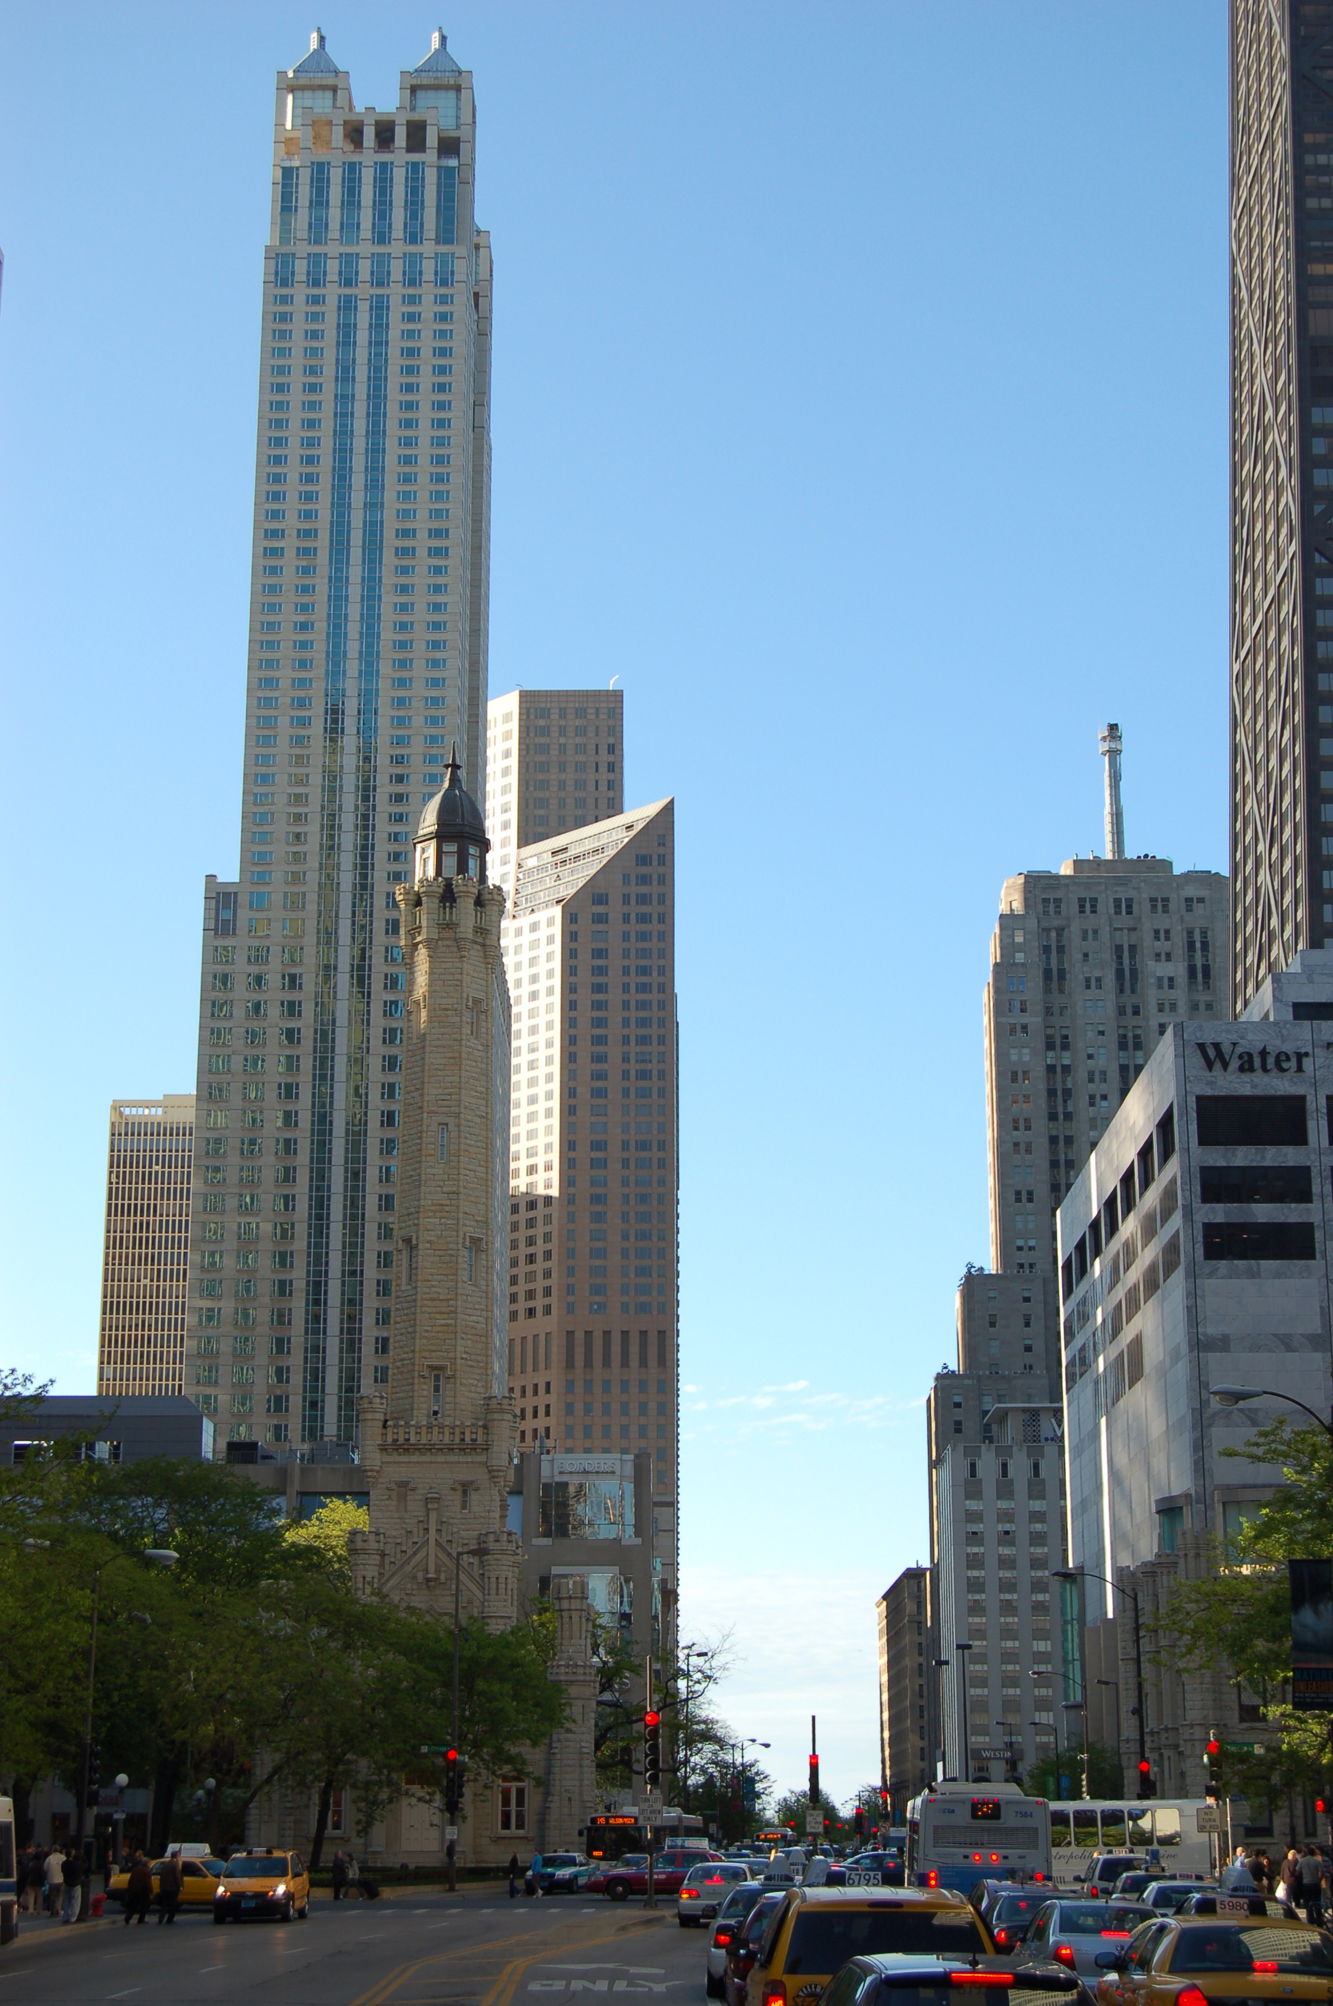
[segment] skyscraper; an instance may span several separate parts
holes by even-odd
[[[518,1404],[519,1444],[541,1466],[523,1482],[540,1481],[547,1540],[563,1526],[569,1555],[544,1547],[535,1563],[555,1577],[565,1565],[585,1576],[595,1608],[634,1639],[638,1655],[669,1649],[674,1630],[677,1469],[677,1071],[674,981],[674,805],[667,799],[521,849],[506,929],[505,959],[513,1005],[510,1186],[509,1386]],[[605,1487],[597,1528],[577,1532],[589,1515],[571,1496],[591,1479]]]
[[[195,1102],[192,1095],[168,1095],[159,1100],[114,1101],[110,1112],[104,1252],[98,1364],[98,1393],[119,1396],[166,1396],[182,1392],[186,1340],[188,1255]]]
[[[277,79],[270,241],[266,252],[240,879],[206,887],[199,1076],[201,1143],[190,1303],[196,1350],[185,1386],[205,1385],[224,1440],[351,1440],[359,1393],[387,1363],[393,1294],[392,1245],[404,982],[395,887],[407,874],[412,832],[456,742],[473,791],[483,794],[489,496],[490,252],[474,220],[475,112],[472,85],[437,32],[428,55],[402,77],[395,111],[356,110],[349,85],[316,32],[307,56]]]
[[[536,690],[519,689],[492,700],[488,708],[488,771],[491,775],[492,877],[508,891],[512,889],[516,851],[568,830],[619,815],[624,803],[623,692],[614,689]]]
[[[1232,578],[1231,713],[1232,754],[1233,999],[1239,1014],[1267,975],[1283,968],[1299,949],[1333,943],[1333,247],[1333,14],[1323,0],[1232,0],[1231,240]]]

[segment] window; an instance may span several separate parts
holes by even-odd
[[[1199,1146],[1304,1146],[1307,1142],[1307,1104],[1304,1095],[1274,1094],[1239,1094],[1231,1095],[1199,1095],[1196,1102],[1196,1129]]]
[[[527,1784],[520,1782],[501,1782],[497,1787],[497,1823],[500,1834],[526,1835],[528,1828]]]
[[[1203,1258],[1207,1261],[1272,1260],[1314,1260],[1317,1255],[1313,1222],[1253,1221],[1206,1222],[1203,1227]]]
[[[1205,1205],[1235,1205],[1312,1204],[1312,1178],[1309,1166],[1263,1165],[1204,1166],[1200,1172],[1200,1200]]]

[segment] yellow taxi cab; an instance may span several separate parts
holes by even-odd
[[[746,2006],[814,2006],[839,1968],[854,1956],[884,1952],[943,1958],[994,1954],[994,1942],[985,1922],[962,1895],[950,1889],[813,1887],[791,1888],[771,1921],[747,1981]]]
[[[1096,1962],[1104,1969],[1096,1991],[1098,2006],[1212,2006],[1212,2002],[1265,2006],[1269,2003],[1333,2002],[1333,1936],[1307,1923],[1268,1912],[1274,1905],[1260,1899],[1218,1896],[1203,1914],[1175,1915],[1142,1925],[1119,1953],[1101,1953]]]
[[[179,1902],[181,1908],[205,1909],[211,1905],[218,1880],[224,1870],[224,1862],[213,1856],[189,1856],[179,1858],[183,1878]],[[107,1901],[124,1904],[127,1896],[129,1877],[128,1869],[114,1874],[107,1888]],[[165,1861],[158,1859],[151,1863],[153,1900],[157,1900],[160,1890],[160,1873]]]
[[[300,1856],[291,1851],[257,1848],[233,1855],[225,1864],[213,1896],[213,1919],[215,1924],[244,1917],[273,1917],[284,1922],[309,1917],[310,1877]]]

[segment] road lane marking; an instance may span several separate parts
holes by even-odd
[[[215,1964],[214,1966],[199,1968],[199,1975],[207,1975],[212,1972],[222,1970],[227,1967],[223,1964]]]
[[[121,1999],[131,1996],[136,1993],[140,1992],[143,1988],[137,1986],[111,1995],[107,1995],[109,1999]]]

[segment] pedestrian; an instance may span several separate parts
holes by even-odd
[[[541,1898],[542,1891],[540,1881],[540,1876],[543,1869],[543,1856],[537,1851],[533,1856],[528,1875],[528,1885],[526,1891],[536,1898]]]
[[[521,1866],[516,1852],[511,1852],[507,1868],[508,1878],[508,1895],[511,1900],[516,1898],[519,1892]]]
[[[136,1850],[131,1863],[124,1905],[124,1920],[126,1927],[134,1919],[142,1926],[152,1902],[153,1894],[151,1865],[141,1850]]]
[[[1285,1854],[1279,1873],[1277,1888],[1278,1897],[1294,1916],[1295,1904],[1299,1897],[1299,1853],[1293,1844]]]
[[[24,1854],[24,1877],[22,1889],[22,1904],[28,1913],[37,1914],[42,1906],[44,1886],[44,1858],[41,1848],[31,1843]]]
[[[1322,1855],[1310,1844],[1303,1849],[1298,1866],[1298,1899],[1310,1924],[1317,1927],[1322,1922],[1324,1866]]]
[[[335,1902],[344,1899],[348,1880],[348,1859],[339,1848],[333,1856],[331,1865],[332,1897]]]
[[[354,1854],[349,1851],[347,1855],[347,1884],[349,1888],[355,1888],[360,1893],[361,1874],[359,1864]]]
[[[66,1847],[62,1868],[63,1894],[61,1923],[72,1923],[78,1920],[82,1905],[83,1891],[87,1878],[87,1868],[81,1851],[71,1844]]]
[[[57,1914],[63,1897],[63,1854],[60,1847],[53,1844],[46,1856],[43,1869],[46,1912],[51,1915]]]
[[[162,1861],[158,1878],[158,1924],[174,1923],[183,1887],[183,1870],[178,1856],[170,1855]]]

